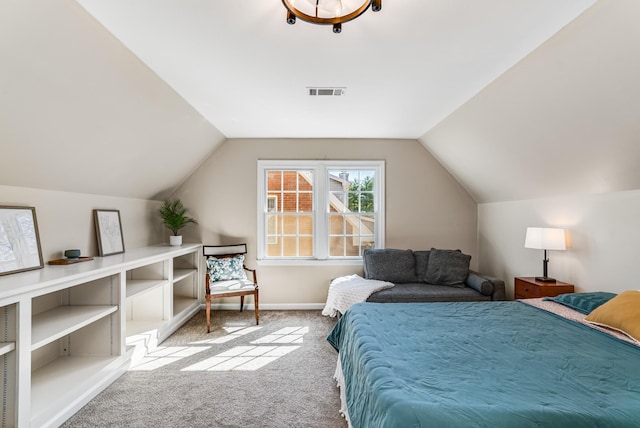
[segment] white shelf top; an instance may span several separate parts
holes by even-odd
[[[164,260],[168,257],[176,257],[193,252],[199,252],[203,244],[184,244],[180,246],[171,246],[167,244],[128,250],[124,253],[102,257],[94,257],[94,260],[67,265],[47,265],[43,268],[4,276],[0,277],[0,300],[38,291],[55,285],[80,283],[118,273],[122,271],[157,262]]]
[[[96,306],[61,306],[39,314],[33,317],[32,326],[32,351],[62,337],[118,310],[118,306],[94,305]]]
[[[7,354],[12,351],[15,350],[15,342],[0,342],[0,356]]]
[[[143,293],[162,286],[168,284],[168,280],[164,279],[156,280],[134,280],[128,279],[126,285],[126,297],[130,298]]]

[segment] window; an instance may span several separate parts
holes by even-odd
[[[383,247],[384,226],[383,205],[384,161],[258,161],[258,188],[259,202],[258,217],[259,245],[258,258],[263,259],[320,260],[359,259],[366,248]]]

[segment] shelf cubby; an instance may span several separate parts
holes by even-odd
[[[168,284],[168,262],[165,260],[136,267],[131,269],[126,272],[126,297],[129,298],[166,285]]]
[[[121,359],[116,356],[96,355],[92,356],[68,356],[60,357],[33,372],[31,376],[31,411],[30,422],[31,426],[45,426],[58,414],[67,407],[71,407],[78,397],[98,388],[102,389],[118,377],[124,370]]]
[[[37,349],[49,343],[66,336],[117,311],[119,306],[111,305],[89,305],[87,306],[62,306],[54,308],[39,314],[33,317],[32,336],[32,351]]]
[[[179,269],[194,270],[198,270],[201,256],[201,253],[190,253],[177,256],[173,258],[173,266],[174,270]]]
[[[192,269],[174,269],[174,273],[173,280],[174,284],[175,284],[196,274],[197,272],[196,270]]]
[[[16,426],[16,411],[17,371],[17,357],[16,353],[17,327],[16,320],[17,308],[17,304],[9,304],[4,306],[0,306],[0,426],[5,427],[12,427]]]
[[[184,296],[174,295],[174,316],[177,316],[187,310],[191,309],[193,306],[198,304],[198,300],[194,298]]]
[[[17,303],[4,306],[0,306],[0,356],[3,356],[15,350],[16,345],[15,341],[17,336],[16,331],[16,309]]]
[[[193,309],[199,305],[199,280],[198,275],[200,271],[198,267],[199,259],[199,254],[190,253],[173,259],[173,279],[172,284],[173,316],[178,317],[190,313]]]
[[[161,287],[168,285],[169,281],[165,279],[155,280],[132,280],[127,280],[126,293],[126,297],[131,298],[136,296]]]
[[[169,319],[169,292],[171,264],[171,258],[166,258],[131,268],[126,273],[126,330],[127,344],[138,343],[140,334],[144,339],[145,349],[157,345],[157,336],[160,329]]]
[[[119,344],[120,332],[120,318],[117,314],[119,309],[120,295],[120,275],[114,274],[92,279],[71,286],[38,295],[31,300],[31,405],[30,422],[32,426],[44,426],[50,420],[55,419],[72,397],[82,396],[87,391],[92,391],[99,383],[96,379],[103,377],[102,370],[111,364],[122,366],[124,362]]]

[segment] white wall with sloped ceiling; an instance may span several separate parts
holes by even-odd
[[[194,171],[224,139],[223,135],[87,13],[82,7],[72,0],[56,1],[0,1],[0,184],[11,186],[133,198],[157,199],[169,194]]]
[[[421,142],[461,181],[479,203],[478,238],[480,269],[505,279],[509,295],[513,293],[513,277],[542,275],[542,251],[523,248],[527,226],[567,228],[569,244],[567,251],[551,251],[549,275],[573,283],[578,291],[606,290],[616,292],[638,288],[634,266],[638,253],[637,244],[640,239],[640,82],[640,28],[637,19],[640,14],[640,2],[629,0],[601,0],[534,52],[421,138]]]
[[[579,193],[601,193],[640,189],[640,95],[640,26],[637,19],[640,14],[640,2],[633,0],[601,0],[456,111],[420,138],[423,145],[461,181],[479,203],[533,199]]]

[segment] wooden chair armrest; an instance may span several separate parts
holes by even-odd
[[[247,271],[252,272],[253,276],[253,281],[256,286],[258,286],[257,278],[257,274],[255,269],[251,269],[249,268],[245,265],[243,265],[243,268]]]

